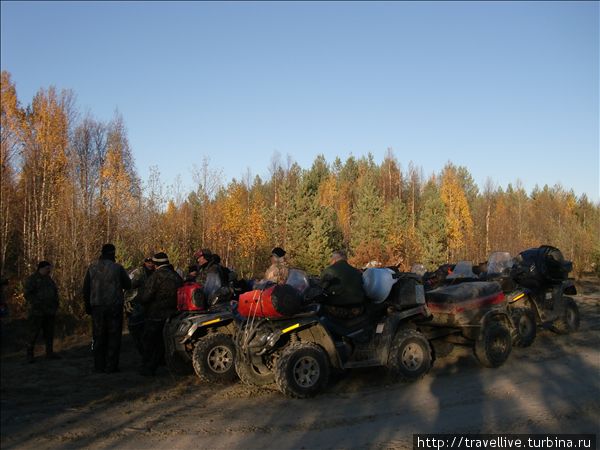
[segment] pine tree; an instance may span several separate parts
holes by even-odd
[[[352,232],[350,244],[355,256],[354,260],[359,264],[363,264],[373,260],[381,262],[385,258],[384,249],[384,239],[386,230],[384,225],[383,214],[384,209],[382,197],[378,191],[376,186],[374,174],[369,172],[362,176],[359,182],[355,207],[352,212]]]
[[[420,239],[422,255],[422,262],[427,268],[431,270],[446,262],[447,253],[446,234],[446,211],[444,203],[440,195],[439,191],[434,178],[426,184],[423,195],[423,208],[418,223],[418,234]]]

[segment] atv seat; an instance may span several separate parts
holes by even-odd
[[[499,284],[495,282],[471,282],[450,286],[445,286],[426,292],[426,301],[436,303],[451,303],[462,302],[469,300],[488,297],[501,292],[501,289]]]
[[[340,336],[348,336],[362,329],[368,328],[372,326],[373,322],[367,314],[355,318],[349,319],[338,319],[327,316],[321,317],[321,321],[324,326],[334,334]]]

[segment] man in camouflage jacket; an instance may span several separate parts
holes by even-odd
[[[129,333],[140,355],[143,355],[144,310],[139,301],[143,292],[144,286],[147,280],[155,270],[155,265],[151,258],[145,258],[142,266],[135,269],[129,274],[131,281],[131,289],[126,291],[124,307],[127,319]]]
[[[285,250],[279,247],[275,247],[272,251],[271,256],[271,263],[270,267],[266,270],[264,280],[279,284],[285,284],[287,280],[289,273],[289,268],[285,259],[286,254]]]

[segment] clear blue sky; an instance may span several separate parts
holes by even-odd
[[[144,180],[151,165],[158,166],[166,183],[172,183],[178,173],[191,186],[190,168],[208,154],[213,168],[222,168],[226,179],[242,176],[246,169],[265,177],[272,153],[288,154],[306,168],[320,152],[331,162],[335,157],[362,156],[371,151],[379,163],[390,146],[405,168],[411,160],[427,173],[438,170],[449,160],[468,167],[481,188],[488,176],[503,186],[520,178],[529,191],[536,184],[560,184],[599,201],[599,2],[363,3],[289,3],[33,2],[1,2],[1,67],[12,73],[21,102],[27,105],[38,88],[51,85],[75,90],[78,107],[108,121],[117,107],[126,121],[138,171]]]

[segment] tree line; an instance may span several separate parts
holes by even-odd
[[[28,106],[21,105],[10,73],[1,72],[0,272],[12,280],[16,299],[20,298],[18,281],[32,271],[39,260],[46,259],[55,263],[55,278],[60,288],[63,313],[82,318],[81,283],[88,264],[97,257],[102,243],[111,242],[117,246],[117,258],[127,269],[140,264],[144,256],[164,250],[174,264],[185,271],[195,250],[209,247],[242,277],[260,276],[266,267],[271,247],[282,246],[287,250],[292,265],[316,274],[326,265],[333,249],[346,248],[354,264],[362,266],[371,260],[408,270],[413,263],[422,262],[428,269],[459,260],[485,261],[491,251],[502,250],[516,254],[523,249],[547,243],[559,247],[574,264],[576,274],[598,269],[600,261],[600,205],[559,185],[538,187],[528,193],[519,182],[503,188],[489,181],[480,189],[466,168],[448,162],[441,172],[427,176],[410,161],[405,168],[390,149],[379,165],[371,155],[329,161],[318,155],[310,168],[302,168],[289,157],[274,154],[269,164],[269,175],[266,179],[246,173],[238,179],[227,180],[204,158],[193,171],[194,191],[184,193],[180,182],[165,187],[157,168],[153,167],[148,180],[142,181],[137,174],[123,118],[117,113],[109,122],[78,111],[73,91],[41,88]]]

